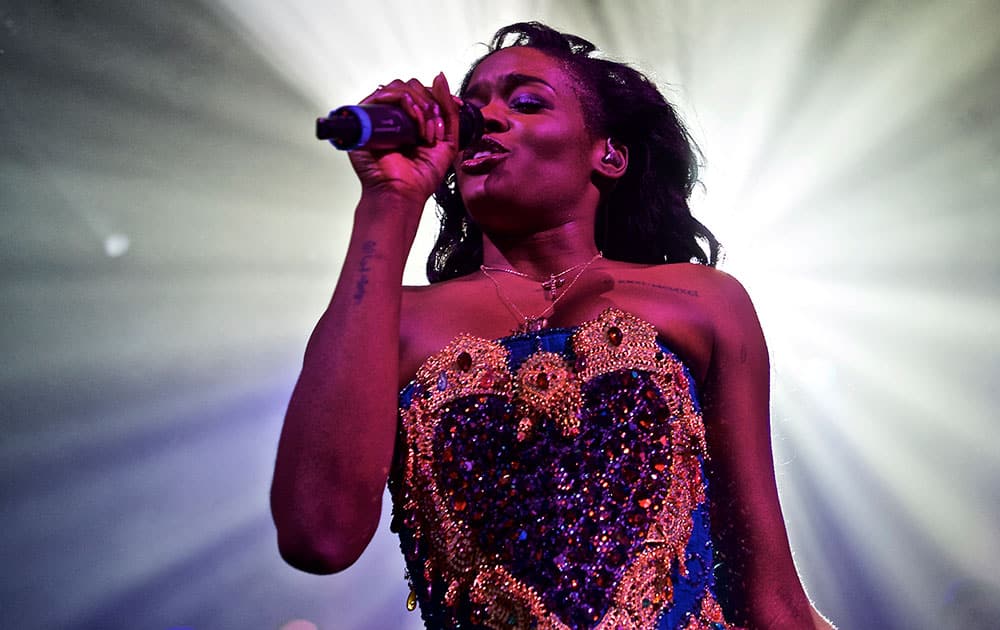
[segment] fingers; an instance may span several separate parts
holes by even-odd
[[[415,123],[423,144],[432,145],[445,139],[449,134],[452,120],[457,124],[457,109],[448,90],[448,84],[442,73],[435,77],[430,90],[415,78],[405,82],[398,79],[378,88],[361,102],[364,103],[393,104],[403,109]]]
[[[459,133],[459,107],[461,100],[451,95],[450,88],[445,76],[442,71],[434,79],[431,90],[439,106],[442,115],[438,126],[439,140],[452,139],[457,145]]]

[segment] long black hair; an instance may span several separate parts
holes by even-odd
[[[692,216],[687,201],[698,179],[698,154],[693,141],[671,105],[645,75],[626,64],[595,56],[597,49],[591,42],[574,35],[560,32],[538,22],[522,22],[503,27],[495,33],[487,53],[473,64],[464,79],[459,93],[464,95],[476,65],[495,51],[512,46],[529,46],[559,60],[580,83],[579,93],[586,122],[598,136],[607,136],[628,149],[628,168],[617,184],[602,196],[595,225],[595,245],[608,259],[647,264],[696,261],[713,267],[719,260],[720,244],[710,230]],[[456,186],[454,170],[450,170],[434,197],[439,207],[440,231],[427,263],[427,277],[433,283],[475,272],[483,260],[482,233],[469,216]]]

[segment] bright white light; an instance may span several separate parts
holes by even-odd
[[[938,615],[933,593],[922,596],[920,555],[895,553],[891,523],[880,521],[888,494],[899,506],[890,514],[930,545],[962,527],[985,531],[980,508],[953,495],[934,504],[926,493],[964,484],[970,471],[960,458],[916,472],[913,464],[946,439],[957,449],[983,449],[976,439],[992,435],[985,410],[952,368],[970,360],[993,366],[985,357],[1000,349],[994,319],[1000,300],[947,268],[995,249],[996,219],[990,208],[997,150],[995,122],[969,94],[998,54],[998,42],[984,22],[995,23],[990,3],[866,3],[849,10],[825,1],[715,6],[697,2],[643,3],[626,11],[593,2],[588,9],[508,2],[502,15],[495,4],[432,2],[415,9],[394,1],[380,4],[391,22],[367,22],[347,8],[335,21],[324,17],[326,4],[307,0],[281,4],[225,0],[230,13],[269,59],[316,101],[317,111],[358,98],[392,76],[428,78],[442,68],[455,83],[475,55],[467,44],[487,38],[496,25],[535,18],[594,40],[612,55],[634,62],[667,88],[705,154],[704,185],[692,203],[696,215],[718,235],[727,253],[722,268],[737,277],[752,295],[773,354],[777,428],[795,454],[780,481],[795,540],[807,545],[796,556],[822,599],[849,610],[853,602],[836,599],[843,588],[826,568],[842,560],[845,550],[827,549],[823,535],[810,540],[812,501],[827,501],[826,525],[859,539],[852,552],[873,562],[868,583],[907,576],[882,588],[899,626]],[[935,550],[972,575],[986,576],[997,562],[968,544]],[[429,205],[404,280],[419,284],[435,227]],[[954,280],[924,287],[928,276]],[[826,489],[823,497],[811,496],[812,488]]]
[[[111,258],[116,258],[125,254],[130,249],[130,240],[128,236],[120,233],[114,233],[107,236],[104,240],[104,250],[106,255]]]
[[[1000,102],[1000,17],[995,0],[921,1],[573,2],[221,0],[171,3],[29,3],[2,13],[4,81],[0,94],[0,211],[6,324],[3,393],[10,426],[1,455],[16,517],[4,534],[13,563],[26,556],[16,612],[34,615],[23,627],[99,626],[121,609],[160,613],[158,625],[270,609],[269,628],[305,614],[323,628],[422,628],[419,614],[406,614],[402,559],[385,514],[374,542],[347,575],[325,578],[301,575],[280,564],[266,510],[266,493],[280,421],[310,328],[328,303],[359,191],[345,156],[312,139],[313,119],[395,78],[428,80],[443,69],[454,87],[497,26],[534,18],[587,38],[650,73],[679,107],[707,158],[694,212],[724,243],[724,268],[748,287],[766,332],[774,369],[773,423],[782,500],[799,567],[813,596],[841,627],[911,629],[973,626],[941,615],[955,584],[984,585],[987,595],[999,591],[997,379],[1000,372],[1000,214],[1000,130],[995,103]],[[418,285],[436,226],[429,205],[403,280]],[[127,257],[136,265],[91,265],[93,256]]]

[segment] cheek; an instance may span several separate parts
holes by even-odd
[[[589,152],[591,142],[589,138],[582,138],[576,133],[561,127],[553,127],[533,130],[530,134],[526,134],[526,145],[530,146],[534,155],[540,162],[545,163],[558,170],[579,171],[581,175],[590,178]]]
[[[524,136],[525,143],[534,148],[535,152],[541,157],[557,157],[569,152],[574,146],[579,144],[579,139],[568,124],[554,124],[536,126],[526,130]]]

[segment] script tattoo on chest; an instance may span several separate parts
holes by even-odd
[[[615,282],[620,285],[629,285],[640,286],[658,290],[667,291],[676,294],[699,298],[700,296],[697,290],[675,287],[667,285],[643,281],[626,279],[616,279]]]

